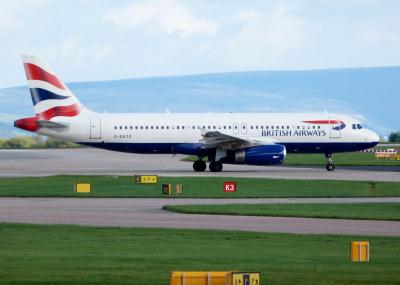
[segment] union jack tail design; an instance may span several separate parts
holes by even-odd
[[[47,64],[40,58],[36,56],[29,56],[23,55],[22,58],[25,71],[36,116],[38,120],[49,120],[57,116],[61,116],[72,117],[78,115],[84,108],[83,106],[68,88],[55,74]]]
[[[34,56],[23,55],[22,58],[35,113],[35,117],[19,119],[14,122],[15,127],[34,132],[43,126],[44,121],[48,127],[57,123],[48,123],[53,117],[75,117],[84,111],[88,111],[78,100],[68,88],[55,74],[52,70],[40,57]]]

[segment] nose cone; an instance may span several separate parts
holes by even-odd
[[[378,144],[380,140],[380,137],[374,132],[370,130],[369,131],[368,136],[368,140],[369,142]]]

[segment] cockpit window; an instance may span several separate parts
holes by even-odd
[[[357,129],[363,129],[363,126],[360,124],[352,124],[352,129],[356,130]]]

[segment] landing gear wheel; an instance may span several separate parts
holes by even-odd
[[[325,156],[327,160],[326,169],[328,171],[334,171],[335,169],[335,164],[334,166],[333,161],[332,157],[334,155],[331,153],[326,153]]]
[[[330,163],[329,162],[326,166],[326,170],[329,171],[334,171],[335,169],[335,165]]]
[[[209,165],[209,168],[211,172],[221,172],[223,168],[223,166],[221,162],[213,161],[211,161]]]
[[[205,162],[201,160],[198,160],[193,163],[193,167],[194,171],[199,172],[204,172],[206,169],[206,164]]]

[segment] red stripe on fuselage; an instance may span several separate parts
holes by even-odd
[[[319,124],[343,124],[343,122],[342,121],[334,120],[313,120],[309,121],[303,121],[304,123]]]
[[[57,87],[61,89],[66,90],[66,89],[63,83],[54,75],[49,73],[38,66],[30,63],[24,63],[24,66],[26,74],[28,80],[39,80],[44,81]]]
[[[62,116],[71,117],[78,115],[80,113],[82,109],[81,105],[77,104],[72,104],[74,105],[62,106],[58,106],[47,110],[41,113],[37,114],[37,116],[39,120],[49,120],[54,117],[58,116]]]

